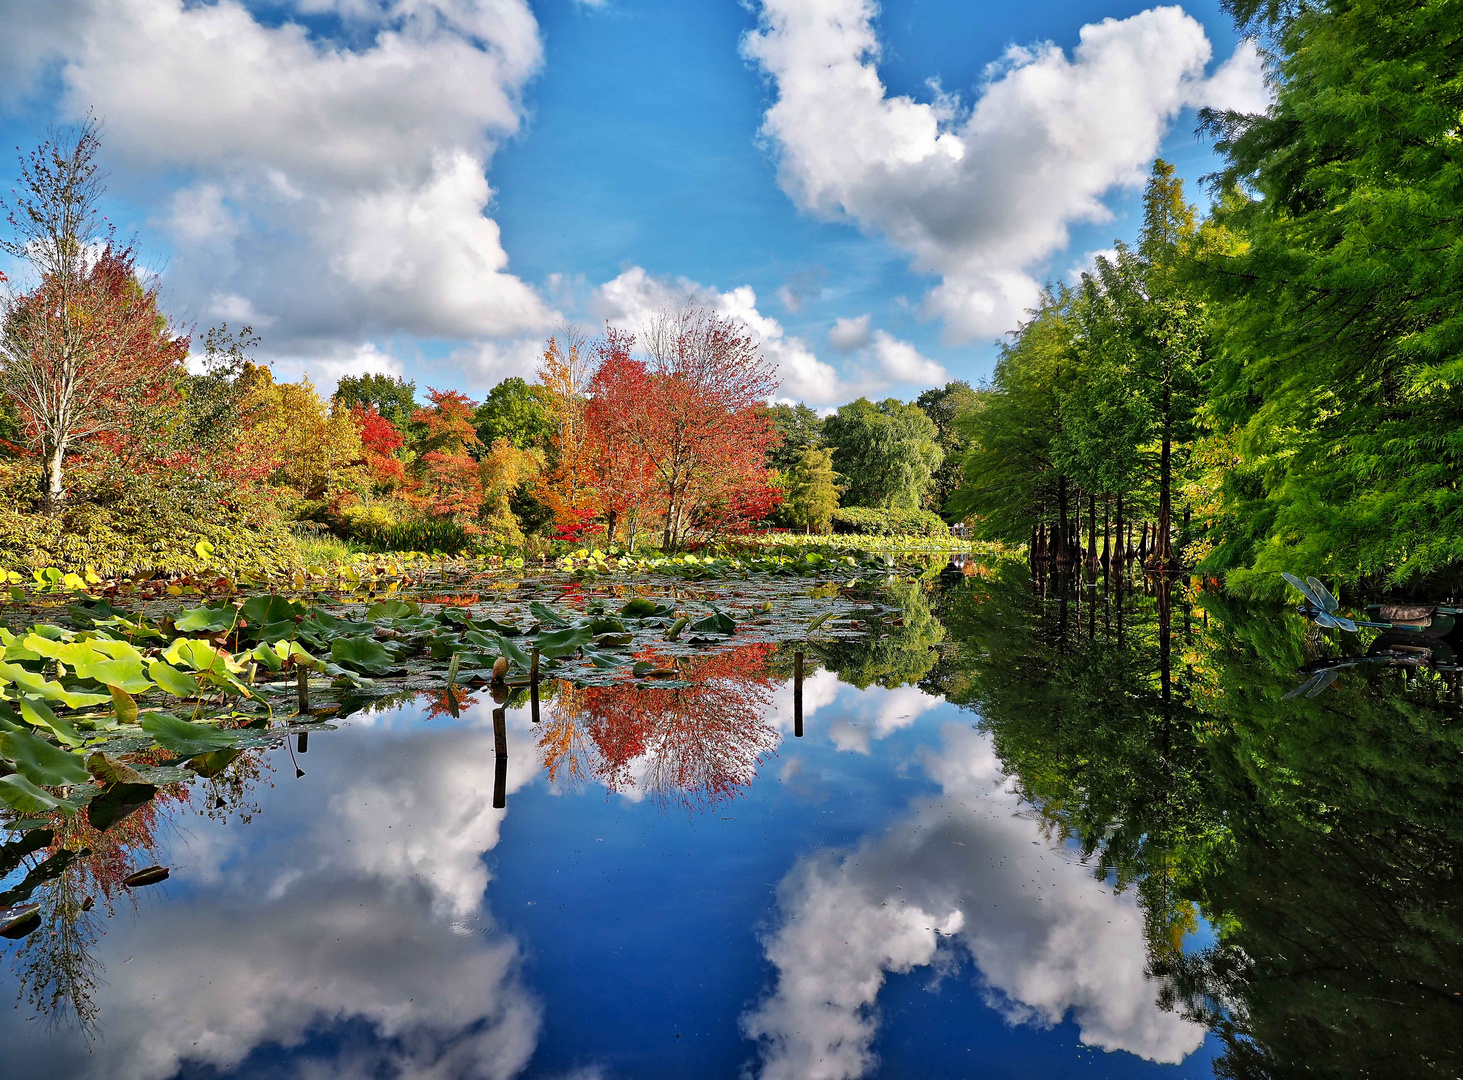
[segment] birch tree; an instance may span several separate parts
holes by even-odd
[[[98,206],[104,188],[96,158],[100,147],[97,122],[89,121],[71,133],[58,133],[21,159],[19,188],[5,208],[11,236],[0,240],[0,249],[24,266],[23,280],[4,280],[0,304],[0,390],[10,396],[21,415],[23,434],[41,461],[40,491],[50,509],[66,499],[65,474],[67,454],[83,441],[105,433],[122,434],[133,407],[169,390],[181,369],[186,340],[170,334],[158,310],[156,288],[139,282],[132,248],[118,245]]]

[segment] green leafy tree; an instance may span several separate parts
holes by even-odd
[[[768,466],[785,474],[800,462],[806,450],[820,448],[823,444],[823,421],[814,410],[802,403],[791,405],[783,403],[768,407],[773,429],[781,439],[780,443],[772,449],[768,456]]]
[[[876,404],[864,397],[845,405],[824,422],[824,437],[833,447],[833,466],[846,479],[845,505],[918,510],[943,459],[935,424],[919,407],[890,398]]]
[[[498,439],[505,439],[513,446],[521,450],[536,446],[546,446],[553,427],[548,409],[547,394],[544,388],[518,377],[510,377],[497,384],[477,408],[473,418],[480,442],[489,447]]]
[[[367,373],[359,376],[345,376],[339,380],[332,399],[348,409],[355,406],[366,407],[374,406],[380,414],[401,430],[406,430],[417,407],[415,397],[415,383],[398,376],[391,376],[381,373]]]
[[[785,489],[784,501],[781,506],[782,516],[794,526],[819,535],[830,533],[833,512],[838,509],[839,497],[838,477],[832,466],[832,451],[828,449],[815,449],[810,447],[803,450],[799,460],[783,474]]]
[[[1276,101],[1265,114],[1207,113],[1206,119],[1229,163],[1218,182],[1227,191],[1213,222],[1240,241],[1203,256],[1213,297],[1224,308],[1224,345],[1210,380],[1214,424],[1234,431],[1235,464],[1209,565],[1242,589],[1274,588],[1278,569],[1398,583],[1418,582],[1463,560],[1463,260],[1463,190],[1457,182],[1460,102],[1463,98],[1463,13],[1451,3],[1386,0],[1330,4],[1295,4],[1234,0],[1228,7],[1252,32],[1264,34],[1274,57]]]
[[[1066,491],[1066,479],[1058,467],[1056,442],[1062,431],[1062,395],[1076,367],[1074,300],[1071,291],[1059,286],[1048,290],[1029,319],[1003,347],[990,383],[956,422],[967,447],[962,466],[962,482],[947,505],[956,517],[972,516],[977,534],[987,539],[1020,543],[1029,540]]]
[[[958,417],[974,408],[977,395],[968,383],[962,380],[955,380],[942,387],[929,389],[920,394],[915,403],[935,424],[943,459],[935,473],[928,497],[930,507],[952,522],[958,519],[946,510],[946,504],[961,481],[961,468],[966,445],[964,436],[956,422]]]

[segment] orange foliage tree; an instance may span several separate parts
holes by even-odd
[[[591,383],[598,442],[628,448],[643,464],[647,480],[646,498],[660,518],[663,549],[678,550],[694,530],[706,535],[738,529],[768,513],[780,499],[766,456],[778,439],[763,405],[779,385],[773,369],[742,325],[704,309],[689,306],[661,311],[645,331],[645,360],[629,357],[624,339],[606,338],[606,362],[599,364]]]
[[[416,410],[412,417],[412,421],[426,427],[420,442],[419,470],[420,486],[414,494],[414,500],[423,511],[433,516],[469,522],[476,517],[484,499],[478,466],[468,449],[480,445],[472,420],[475,404],[460,392],[430,389],[428,393],[432,406]]]

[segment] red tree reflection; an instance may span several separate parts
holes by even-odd
[[[615,792],[640,791],[659,802],[702,808],[733,797],[753,780],[764,757],[776,747],[778,733],[763,720],[777,684],[767,669],[774,645],[757,644],[680,662],[680,679],[693,685],[663,688],[640,682],[608,687],[563,688],[550,709],[539,743],[551,781],[577,782],[593,777]]]

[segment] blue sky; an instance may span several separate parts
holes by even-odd
[[[105,125],[112,214],[162,276],[168,310],[183,324],[252,321],[280,378],[308,372],[324,390],[347,371],[384,370],[478,395],[507,374],[529,374],[543,339],[564,321],[635,328],[659,305],[690,299],[744,320],[783,373],[783,396],[828,408],[862,393],[908,397],[948,377],[979,381],[1041,281],[1069,276],[1095,252],[1133,234],[1141,179],[1155,151],[1176,162],[1191,182],[1215,167],[1211,151],[1193,135],[1197,106],[1264,107],[1258,62],[1215,4],[1161,8],[1114,2],[992,4],[930,0],[696,0],[268,0],[248,4],[144,0],[0,0],[0,118],[8,145],[33,146],[48,128],[95,110]]]

